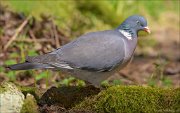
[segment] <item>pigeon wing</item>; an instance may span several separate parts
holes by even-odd
[[[71,67],[72,68],[77,68],[92,71],[108,71],[115,67],[119,64],[119,65],[122,64],[125,56],[125,46],[122,38],[121,37],[122,35],[118,32],[113,30],[109,30],[107,31],[95,32],[86,34],[81,36],[77,39],[52,52],[49,54],[55,54],[56,56],[56,60],[50,63],[53,65],[55,64],[59,64],[63,63]]]

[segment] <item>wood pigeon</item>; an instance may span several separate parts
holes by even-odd
[[[43,55],[26,57],[26,62],[8,66],[10,69],[15,70],[41,69],[51,69],[60,70],[71,73],[71,75],[83,80],[87,81],[95,86],[99,86],[101,81],[106,79],[115,72],[126,66],[131,59],[134,53],[137,44],[138,36],[138,31],[143,30],[149,33],[151,33],[147,25],[147,20],[142,16],[134,15],[127,18],[120,26],[115,29],[88,33],[81,36],[67,44],[49,53]]]

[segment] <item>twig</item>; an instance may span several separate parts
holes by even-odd
[[[120,75],[121,76],[131,81],[136,82],[136,80],[134,78],[130,77],[126,74],[122,72],[118,72]]]
[[[30,39],[16,39],[13,41],[21,42],[25,42],[29,43],[36,42],[40,43],[43,42],[53,42],[53,40],[51,39],[38,39],[34,40]]]
[[[60,47],[59,38],[58,37],[57,28],[55,24],[53,22],[53,26],[54,36],[55,40],[56,48]]]
[[[15,33],[7,43],[4,47],[4,51],[7,50],[7,49],[16,38],[18,35],[22,30],[28,22],[28,21],[31,17],[32,16],[28,16],[24,21],[17,29]]]
[[[29,30],[29,33],[31,37],[34,42],[37,42],[36,38],[32,30]]]
[[[63,44],[66,43],[70,42],[69,38],[68,38],[59,30],[57,30],[58,34],[60,39]],[[65,37],[66,37],[66,38],[65,39]]]

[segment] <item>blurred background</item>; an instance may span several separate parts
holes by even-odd
[[[180,0],[143,0],[139,1],[127,0],[103,0],[97,1],[93,0],[89,1],[82,0],[80,1],[72,0],[68,1],[62,0],[45,1],[41,0],[27,1],[23,0],[19,1],[10,0],[6,1],[1,0],[0,3],[0,74],[0,82],[7,81],[11,81],[22,86],[35,86],[44,89],[52,86],[67,85],[85,85],[83,81],[75,79],[69,75],[65,75],[59,71],[42,70],[24,71],[11,71],[4,68],[3,66],[13,64],[24,61],[26,56],[32,56],[49,52],[65,44],[83,34],[88,32],[113,29],[119,26],[122,21],[131,15],[137,14],[145,16],[148,21],[148,25],[152,33],[148,35],[143,32],[139,33],[139,42],[135,52],[135,56],[131,64],[102,83],[104,85],[118,85],[116,84],[129,85],[133,84],[138,85],[146,85],[164,87],[180,87],[180,24]]]

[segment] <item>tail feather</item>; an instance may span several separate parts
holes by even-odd
[[[55,68],[47,64],[38,63],[34,63],[26,62],[25,63],[21,63],[8,66],[7,68],[9,68],[13,70],[24,70],[37,69],[42,69],[53,68]]]

